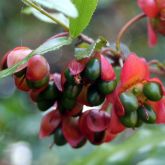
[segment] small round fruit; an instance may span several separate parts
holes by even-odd
[[[127,114],[124,116],[120,118],[121,123],[125,126],[129,128],[134,128],[136,125],[138,121],[138,118],[137,111],[133,111],[135,112],[132,112],[128,114]]]
[[[54,82],[55,81],[49,81],[49,83],[47,87],[40,93],[38,94],[37,101],[44,100],[56,100],[58,97],[59,92]]]
[[[162,98],[163,94],[163,92],[161,88],[160,84],[153,82],[148,82],[150,83],[146,83],[143,88],[143,92],[144,94],[149,100],[154,101],[158,101]]]
[[[64,113],[68,112],[73,109],[76,104],[76,100],[75,99],[71,99],[67,97],[65,97],[63,96],[60,103],[60,111],[62,114],[66,114]]]
[[[110,81],[104,81],[100,80],[97,85],[98,85],[98,90],[101,94],[106,95],[112,93],[116,87],[117,83],[116,80]]]
[[[82,85],[74,85],[67,83],[64,85],[64,90],[63,94],[64,96],[69,98],[72,99],[76,99],[76,98],[80,93],[82,89]]]
[[[53,100],[41,100],[43,101],[38,101],[37,103],[37,107],[42,111],[46,111],[47,110],[52,106],[54,105],[55,101]]]
[[[100,72],[100,63],[98,59],[94,58],[95,59],[92,59],[88,62],[84,71],[83,74],[84,77],[91,81],[95,81],[98,77],[99,78],[101,70]]]
[[[59,146],[62,146],[66,144],[67,142],[65,138],[61,129],[62,128],[57,128],[54,135],[54,143]]]
[[[95,87],[94,86],[90,86],[88,89],[87,96],[87,101],[88,101],[90,105],[94,106],[98,106],[99,105],[104,101],[105,97],[99,93]]]
[[[140,106],[137,111],[138,113],[139,118],[145,122],[151,124],[156,122],[156,114],[152,108],[151,106],[147,105],[142,105],[144,106]]]
[[[138,108],[138,101],[135,95],[134,95],[130,92],[124,92],[120,94],[120,100],[127,114],[128,113],[129,113],[137,110]]]

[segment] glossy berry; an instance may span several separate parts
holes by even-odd
[[[67,142],[65,138],[61,129],[62,128],[58,128],[55,130],[54,137],[54,143],[59,146],[62,146],[66,144]]]
[[[67,97],[63,96],[62,97],[60,103],[60,111],[63,115],[64,114],[68,112],[73,109],[76,104],[76,100],[75,99],[71,99]]]
[[[127,114],[124,116],[120,118],[121,123],[125,126],[129,128],[134,128],[136,125],[138,121],[138,118],[137,111],[133,111],[135,112],[132,112],[128,114]]]
[[[116,87],[117,83],[116,80],[110,81],[104,81],[100,80],[99,82],[98,80],[97,87],[98,85],[98,90],[101,94],[106,95],[112,93]]]
[[[88,62],[84,71],[83,76],[87,79],[91,81],[95,81],[98,77],[99,78],[101,70],[100,72],[100,63],[98,59],[94,58],[95,59],[92,59]]]
[[[66,79],[68,83],[73,84],[75,84],[75,80],[73,74],[72,76],[68,67],[66,70],[65,68],[64,74]]]
[[[150,83],[146,83],[143,88],[143,92],[144,94],[149,100],[154,101],[159,101],[162,97],[163,96],[163,92],[160,85],[158,83],[152,82],[148,82]]]
[[[53,100],[41,100],[43,101],[38,101],[37,104],[37,108],[38,106],[39,110],[44,111],[48,110],[50,107],[54,105],[55,101]]]
[[[156,119],[156,114],[152,108],[152,107],[148,105],[143,105],[145,106],[140,106],[137,111],[138,113],[139,118],[145,122],[148,123],[153,124],[151,123],[155,123]]]
[[[105,97],[99,93],[95,87],[96,86],[90,86],[88,89],[87,96],[87,100],[89,104],[93,106],[97,106],[101,104],[104,100]]]
[[[135,95],[134,95],[130,92],[123,92],[122,94],[121,92],[120,99],[120,100],[127,114],[128,113],[129,113],[137,110],[138,106],[138,101]]]
[[[50,81],[47,87],[42,91],[38,94],[37,101],[48,100],[56,100],[58,97],[59,92],[54,82],[55,81]]]
[[[82,89],[82,85],[74,85],[67,83],[64,85],[64,89],[63,94],[64,96],[69,98],[72,99],[76,99],[76,98],[80,93]]]

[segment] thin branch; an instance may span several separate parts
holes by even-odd
[[[116,41],[116,50],[119,51],[120,51],[120,46],[121,40],[123,36],[128,29],[131,25],[145,17],[147,16],[143,13],[141,13],[139,14],[127,22],[122,28],[118,34]]]

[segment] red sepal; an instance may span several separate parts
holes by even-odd
[[[32,50],[26,47],[16,47],[15,49],[11,50],[7,56],[7,66],[10,67],[11,67],[21,61],[26,57],[32,52]],[[16,72],[17,72],[23,69],[27,66],[27,63],[26,63],[22,65],[17,68]]]
[[[109,142],[113,140],[117,135],[118,134],[113,134],[108,132],[107,130],[105,133],[105,135],[104,142],[107,143],[105,142]]]
[[[139,58],[136,54],[132,53],[131,53],[126,60],[123,67],[121,71],[121,88],[124,90],[137,83],[142,81],[146,79],[148,79],[149,75],[149,67],[147,63],[144,58]]]
[[[151,47],[155,46],[157,43],[157,34],[152,25],[149,19],[148,20],[147,24],[148,32],[148,45]]]
[[[101,69],[101,79],[105,81],[115,80],[114,79],[116,78],[115,73],[112,66],[106,58],[102,55],[100,55]]]
[[[162,98],[160,101],[156,102],[150,102],[150,103],[152,106],[156,114],[157,118],[156,119],[156,123],[159,124],[165,124],[165,98]]]
[[[157,16],[159,12],[159,10],[158,6],[156,2],[156,0],[138,0],[138,4],[139,6],[144,12],[147,16],[152,18]]]
[[[56,73],[54,74],[53,75],[54,82],[59,91],[63,92],[61,91],[63,91],[61,79],[61,74]]]
[[[111,114],[111,119],[108,127],[107,130],[110,134],[116,134],[121,132],[124,131],[125,128],[121,123],[118,116],[117,115],[115,110],[113,108]]]
[[[50,112],[45,115],[42,119],[40,129],[39,136],[40,138],[44,138],[48,136],[54,132],[56,128],[60,125],[61,121],[61,116],[58,110],[54,110]]]
[[[79,74],[84,70],[85,66],[85,65],[75,60],[72,60],[68,65],[68,67],[70,71],[71,75],[78,75]]]
[[[87,116],[87,125],[90,130],[94,132],[100,132],[106,129],[110,121],[110,116],[107,112],[95,110],[90,110],[90,111]]]
[[[22,91],[28,92],[30,89],[28,85],[27,86],[27,82],[25,76],[23,75],[22,77],[18,77],[14,76],[14,78],[15,84],[18,89]]]
[[[85,140],[85,138],[81,131],[80,130],[78,123],[79,122],[75,119],[71,118],[64,118],[63,120],[62,127],[62,131],[64,135],[65,138],[70,145],[74,148],[78,147],[81,143],[81,142]]]

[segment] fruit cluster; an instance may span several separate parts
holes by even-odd
[[[84,123],[86,122],[83,116],[83,105],[94,106],[101,105],[104,101],[107,95],[113,92],[117,84],[115,78],[115,74],[111,65],[108,59],[102,55],[97,53],[91,58],[80,61],[72,60],[61,74],[55,73],[50,75],[50,69],[49,65],[46,60],[43,56],[37,55],[33,56],[28,62],[17,69],[13,76],[17,88],[23,91],[28,92],[32,100],[36,103],[38,107],[41,111],[45,111],[51,108],[53,111],[49,112],[46,116],[46,119],[49,115],[51,119],[45,120],[43,119],[42,129],[40,134],[41,138],[51,134],[55,134],[55,143],[60,146],[70,140],[70,135],[66,135],[73,133],[72,138],[77,138],[78,134],[80,139],[76,144],[72,144],[72,142],[70,142],[73,147],[78,147],[85,143],[87,137],[92,143],[101,143],[104,137],[104,133],[101,129],[101,135],[99,134],[100,132],[89,129],[87,133],[83,134],[81,129],[84,129]],[[17,47],[5,55],[2,61],[1,66],[2,69],[13,66],[15,64],[20,61],[32,51],[28,48],[24,47]],[[95,117],[108,120],[104,124],[107,124],[110,119],[110,115],[105,112],[99,112],[98,110],[94,110],[90,112],[84,114],[89,118],[90,122],[95,122]],[[52,122],[56,122],[58,121],[55,116],[53,119],[53,114],[57,114],[59,118],[59,122],[57,126],[52,126],[51,131],[46,127]],[[70,129],[76,129],[73,131],[67,132],[70,125]],[[112,74],[106,74],[110,72]],[[90,135],[88,138],[88,133]]]
[[[115,73],[108,57],[96,52],[89,58],[85,58],[81,60],[72,60],[61,73],[55,73],[51,74],[49,64],[43,56],[37,55],[30,58],[28,62],[18,67],[13,76],[17,88],[28,93],[31,98],[37,105],[40,110],[43,111],[49,110],[43,118],[41,123],[40,136],[42,138],[52,135],[54,136],[54,143],[61,146],[68,142],[73,148],[81,147],[88,140],[93,144],[99,144],[111,141],[115,136],[126,128],[133,128],[138,127],[145,123],[151,124],[156,123],[164,123],[164,111],[165,109],[164,88],[160,80],[156,78],[150,78],[149,68],[147,63],[145,60],[138,57],[134,53],[130,54],[126,60],[122,69],[118,85],[117,84]],[[27,56],[32,51],[28,48],[24,47],[17,47],[5,55],[1,63],[1,68],[4,69],[12,66]],[[83,109],[84,105],[94,107],[90,110],[84,111]],[[99,106],[99,108],[95,108],[95,106]]]
[[[33,102],[37,105],[38,109],[42,111],[47,111],[42,119],[39,136],[43,138],[50,136],[54,136],[54,144],[61,146],[68,143],[74,148],[82,147],[87,140],[93,144],[97,145],[110,141],[127,128],[133,128],[140,127],[143,123],[150,124],[158,124],[165,123],[165,90],[161,81],[157,78],[151,78],[149,64],[145,59],[139,57],[134,53],[128,53],[128,55],[122,50],[121,39],[128,28],[134,23],[138,21],[142,18],[147,17],[148,23],[148,34],[150,46],[154,46],[157,42],[157,33],[165,35],[165,0],[136,0],[143,12],[132,19],[124,25],[118,35],[114,46],[106,45],[107,41],[101,37],[95,41],[80,32],[76,37],[77,40],[76,45],[82,47],[84,55],[81,54],[81,60],[72,59],[61,73],[51,73],[49,64],[43,56],[39,55],[33,55],[32,50],[26,47],[17,47],[5,54],[0,66],[2,70],[13,66],[17,67],[14,73],[8,68],[7,73],[12,72],[16,87],[20,90],[28,93]],[[56,44],[56,49],[70,42],[74,42],[74,37],[69,28],[59,21],[52,20],[61,25],[65,28],[66,32],[58,34],[52,37],[38,48],[43,49],[53,50]],[[116,77],[114,68],[120,64],[120,76]],[[37,6],[31,2],[33,7],[43,14],[45,13],[43,9]],[[157,62],[159,68],[165,71],[163,64]],[[90,106],[91,110],[84,110],[84,106]],[[63,37],[61,41],[60,40],[52,41],[54,39],[59,39]],[[48,17],[49,13],[44,14]],[[49,18],[53,18],[50,14]],[[26,59],[30,59],[25,63]],[[45,51],[38,51],[42,53]]]

